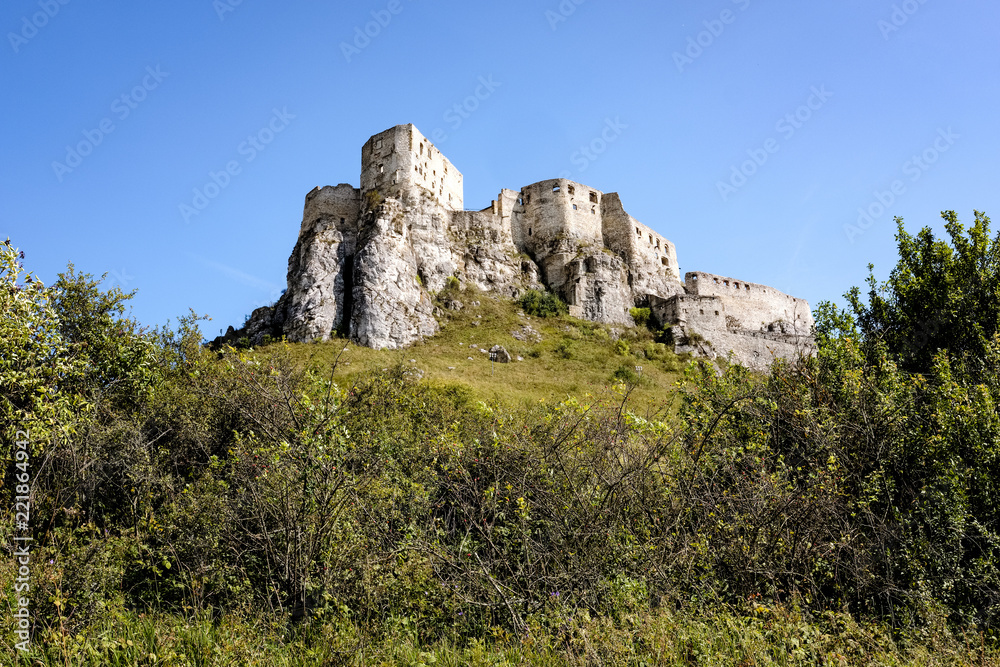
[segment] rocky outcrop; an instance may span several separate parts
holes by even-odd
[[[439,326],[433,315],[433,304],[418,275],[419,260],[414,245],[406,213],[402,204],[395,200],[390,200],[362,216],[366,223],[358,242],[358,251],[354,261],[353,305],[349,331],[351,338],[361,345],[378,349],[404,347],[437,332]]]

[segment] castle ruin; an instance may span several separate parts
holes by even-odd
[[[401,348],[438,331],[431,294],[444,288],[450,276],[481,290],[515,298],[528,288],[547,288],[564,299],[575,317],[608,324],[633,325],[630,308],[647,307],[658,326],[672,326],[677,351],[711,356],[731,354],[737,363],[763,369],[776,357],[791,359],[813,352],[812,318],[808,303],[769,287],[697,271],[680,276],[675,246],[663,236],[628,215],[618,195],[565,179],[545,180],[516,190],[503,189],[487,209],[464,210],[463,175],[413,124],[397,126],[371,137],[362,148],[361,188],[345,184],[316,188],[307,195],[298,241],[289,260],[286,291],[276,305],[257,309],[241,330],[230,329],[221,340],[230,341],[246,336],[255,344],[268,334],[299,342],[327,339],[338,331],[360,344],[375,348]]]

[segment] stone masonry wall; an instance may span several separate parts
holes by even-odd
[[[804,300],[793,297],[767,286],[722,276],[700,272],[687,272],[685,276],[685,290],[690,294],[718,296],[724,300],[728,316],[735,318],[737,327],[749,330],[762,330],[780,320],[793,327],[790,333],[809,335],[814,323],[808,303]]]
[[[375,189],[385,197],[397,197],[407,190],[416,186],[430,192],[441,205],[450,210],[462,210],[464,203],[463,190],[463,176],[437,148],[412,125],[412,124],[397,126],[370,138],[362,149],[361,191],[366,192]]]
[[[676,250],[673,243],[639,222],[626,213],[617,194],[611,193],[603,196],[602,207],[603,244],[623,258],[630,268],[630,284],[637,304],[645,305],[646,296],[651,294],[663,297],[682,292],[683,287],[680,281]]]

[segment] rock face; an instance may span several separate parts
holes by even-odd
[[[527,289],[550,289],[565,300],[574,316],[607,324],[632,326],[631,308],[649,307],[657,325],[672,326],[677,350],[712,356],[732,354],[738,362],[761,369],[775,357],[791,358],[812,351],[812,320],[807,303],[763,286],[703,273],[688,273],[681,283],[675,247],[671,242],[626,213],[618,196],[564,179],[542,181],[516,191],[504,189],[486,210],[463,211],[463,176],[413,125],[401,125],[371,137],[362,150],[361,189],[345,184],[314,189],[307,195],[298,240],[289,259],[286,291],[274,306],[256,310],[241,330],[231,329],[215,343],[234,342],[244,338],[256,345],[267,335],[302,342],[327,339],[336,332],[372,348],[402,348],[438,331],[431,295],[453,280],[514,299]],[[458,301],[445,307],[462,308]]]

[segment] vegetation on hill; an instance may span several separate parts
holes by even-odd
[[[924,230],[912,238],[899,223],[900,262],[885,285],[870,280],[868,299],[850,291],[847,311],[825,302],[817,307],[818,356],[758,376],[736,366],[675,358],[644,329],[619,331],[466,292],[439,336],[400,353],[361,350],[340,340],[314,345],[273,344],[257,349],[207,350],[193,312],[172,327],[146,331],[124,316],[129,295],[70,269],[48,288],[26,275],[12,246],[0,246],[0,424],[5,472],[0,544],[30,533],[32,648],[26,655],[3,643],[4,664],[315,665],[998,664],[1000,425],[1000,344],[995,313],[999,243],[982,213],[967,231],[947,212],[947,242]],[[23,469],[30,470],[31,533],[14,529],[13,498]],[[498,342],[525,360],[493,369],[481,351]],[[0,581],[15,581],[18,565],[10,553],[0,557]],[[6,619],[19,607],[14,589],[5,584]],[[30,462],[14,454],[26,432]]]

